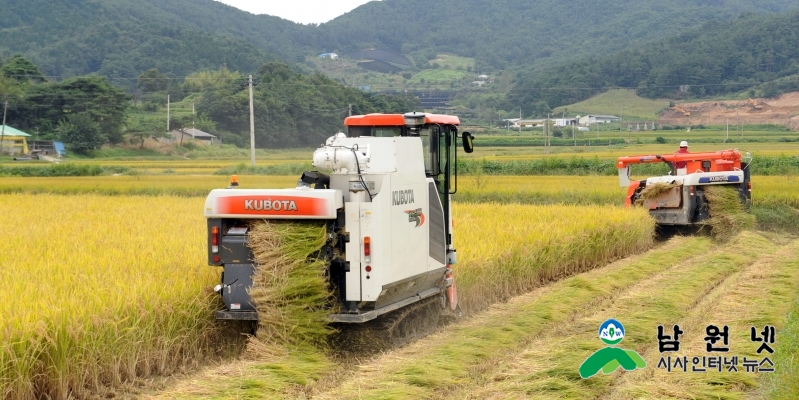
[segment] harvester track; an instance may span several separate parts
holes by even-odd
[[[332,349],[344,355],[354,355],[363,356],[386,351],[403,346],[434,331],[438,326],[442,316],[442,302],[438,295],[433,297],[420,301],[408,307],[388,313],[370,321],[360,324],[345,324],[341,323],[333,324],[337,331],[328,339]]]

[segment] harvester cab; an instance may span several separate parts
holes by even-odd
[[[736,149],[715,152],[689,153],[678,153],[666,155],[632,156],[618,157],[617,164],[620,186],[628,188],[625,205],[639,205],[646,208],[659,225],[687,226],[698,225],[711,217],[706,192],[711,186],[725,186],[736,190],[739,201],[747,211],[751,203],[751,190],[750,171],[751,155],[744,156]],[[657,163],[661,162],[668,164],[671,170],[668,175],[651,177],[641,180],[630,180],[630,167],[636,164]],[[685,164],[684,173],[683,168],[675,169],[677,164]]]
[[[257,320],[258,312],[249,295],[253,274],[257,266],[248,243],[248,232],[251,222],[261,220],[314,220],[327,225],[327,244],[319,254],[327,261],[326,277],[336,298],[335,313],[329,314],[329,321],[341,323],[362,323],[423,300],[434,301],[441,309],[457,310],[457,296],[452,267],[457,259],[452,234],[451,195],[457,191],[457,156],[460,139],[465,152],[472,152],[472,136],[466,131],[458,138],[459,119],[454,116],[418,113],[401,114],[373,114],[347,117],[345,121],[347,132],[340,132],[328,138],[324,145],[314,152],[312,164],[318,170],[303,173],[294,189],[241,189],[234,187],[213,190],[206,199],[205,208],[208,230],[208,265],[223,267],[222,283],[216,287],[226,307],[216,313],[219,319]]]

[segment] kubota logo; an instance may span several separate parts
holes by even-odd
[[[393,206],[409,204],[415,203],[414,196],[414,190],[399,190],[392,192],[392,204]]]
[[[272,201],[268,200],[245,200],[244,203],[245,207],[243,208],[246,210],[269,211],[297,211],[298,208],[294,200],[278,200]]]
[[[404,212],[408,214],[409,218],[409,222],[416,222],[415,228],[423,225],[425,221],[425,217],[423,213],[421,208],[417,208],[419,209],[411,210],[405,210]]]

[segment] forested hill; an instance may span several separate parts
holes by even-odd
[[[623,49],[634,44],[673,35],[712,19],[730,19],[742,12],[777,12],[796,6],[795,0],[642,0],[632,1],[610,0],[493,0],[387,0],[370,2],[328,23],[317,26],[304,26],[274,17],[253,15],[211,0],[0,0],[0,59],[19,53],[35,62],[46,75],[63,76],[80,75],[95,72],[112,77],[134,78],[151,67],[174,76],[185,76],[188,72],[226,65],[232,70],[255,71],[264,61],[276,58],[298,63],[308,55],[329,51],[344,52],[348,50],[370,47],[407,53],[415,51],[448,52],[477,58],[481,64],[502,68],[513,65],[534,65],[547,64],[581,55],[596,55]]]
[[[282,58],[269,51],[266,42],[271,37],[275,43],[278,32],[291,38],[301,26],[275,17],[255,16],[211,0],[124,0],[0,0],[0,59],[19,53],[35,62],[49,76],[66,77],[94,73],[132,82],[144,71],[155,68],[174,76],[184,76],[193,71],[218,68],[224,63],[229,69],[254,72],[267,61]],[[265,20],[258,29],[251,30],[249,20]],[[242,26],[242,29],[222,29],[226,26]]]
[[[641,96],[653,98],[694,98],[752,90],[752,95],[769,97],[787,91],[799,90],[799,10],[777,14],[744,14],[729,22],[709,22],[700,27],[671,38],[608,55],[574,60],[546,69],[533,69],[522,75],[508,95],[507,105],[522,106],[528,114],[545,115],[548,109],[582,100],[613,87],[635,88]]]
[[[603,54],[656,39],[672,36],[710,20],[723,20],[732,18],[743,12],[777,12],[798,6],[795,0],[641,0],[631,1],[609,0],[436,0],[385,0],[368,3],[347,14],[321,26],[320,30],[335,48],[375,47],[400,50],[404,53],[432,48],[439,52],[448,52],[470,57],[476,57],[480,62],[502,68],[515,64],[533,65],[582,56]]]

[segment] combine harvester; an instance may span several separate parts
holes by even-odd
[[[740,202],[747,211],[751,203],[751,193],[750,170],[751,156],[747,153],[744,161],[737,148],[715,152],[691,153],[677,153],[669,155],[627,156],[618,158],[616,165],[618,169],[620,186],[628,188],[625,205],[640,205],[648,209],[650,214],[657,222],[660,227],[668,226],[675,227],[701,227],[705,221],[711,217],[705,192],[708,187],[721,185],[735,188]],[[654,163],[663,162],[669,164],[671,170],[668,175],[652,177],[641,180],[630,181],[630,167],[635,164]],[[685,163],[685,168],[675,168],[679,164]]]
[[[452,267],[456,262],[456,251],[453,245],[451,195],[457,191],[458,116],[409,113],[404,114],[372,114],[345,118],[348,133],[337,133],[313,153],[313,166],[330,174],[315,171],[303,173],[295,189],[217,189],[210,192],[205,204],[208,232],[208,265],[223,267],[222,283],[216,288],[226,307],[216,313],[219,320],[258,320],[258,314],[249,293],[256,264],[247,240],[251,221],[263,220],[325,221],[327,230],[327,244],[321,252],[327,262],[326,276],[338,303],[333,306],[338,312],[329,314],[329,321],[340,324],[361,325],[376,321],[399,326],[398,319],[414,316],[411,328],[388,333],[388,341],[400,343],[403,337],[418,332],[425,324],[434,329],[442,312],[453,314],[457,311],[457,296]],[[461,136],[463,148],[467,153],[473,151],[471,134],[465,132]],[[408,313],[412,309],[422,309],[423,313]]]

